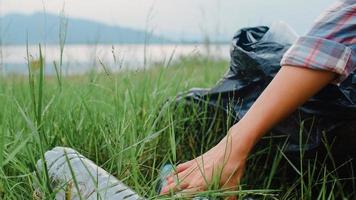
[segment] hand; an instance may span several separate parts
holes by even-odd
[[[170,191],[184,193],[193,193],[206,190],[211,183],[218,177],[218,185],[225,189],[235,189],[239,183],[241,177],[242,177],[248,153],[250,148],[235,136],[234,138],[231,133],[227,135],[220,143],[210,150],[197,158],[177,166],[176,172],[167,178],[167,186],[164,187],[161,194],[168,194]]]
[[[259,139],[276,124],[293,112],[298,106],[302,104],[333,80],[335,79],[335,74],[332,72],[289,66],[283,66],[272,81],[241,120],[231,129],[231,133],[216,146],[201,156],[191,161],[182,164],[178,166],[175,174],[168,178],[168,185],[162,190],[162,194],[166,194],[170,191],[182,191],[186,192],[191,191],[193,192],[206,190],[213,179],[214,175],[220,175],[219,185],[225,188],[235,187],[239,182],[242,175],[248,153]],[[175,176],[178,180],[178,185],[174,180]]]

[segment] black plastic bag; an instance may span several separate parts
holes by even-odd
[[[246,28],[239,30],[232,40],[230,68],[221,80],[213,87],[209,89],[192,89],[185,93],[178,96],[177,101],[188,106],[193,103],[199,105],[208,104],[211,108],[220,110],[229,115],[230,113],[235,122],[241,119],[280,69],[280,61],[283,55],[291,45],[270,41],[261,40],[270,28],[263,26],[258,27]],[[273,128],[272,132],[274,132],[287,135],[289,139],[286,151],[298,151],[302,148],[304,150],[312,150],[319,146],[324,133],[329,136],[334,136],[339,134],[356,136],[356,74],[352,73],[348,78],[338,86],[334,85],[329,85],[310,99],[293,114]],[[300,145],[300,138],[303,138],[303,146]]]

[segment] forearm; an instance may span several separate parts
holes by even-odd
[[[296,108],[304,103],[312,96],[329,83],[335,78],[335,73],[324,71],[319,71],[297,67],[283,66],[281,69],[243,118],[231,128],[231,132],[232,140],[239,140],[240,145],[242,141],[246,149],[246,152],[249,152],[257,141],[270,129],[284,118],[291,114]]]

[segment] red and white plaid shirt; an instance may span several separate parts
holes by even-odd
[[[339,83],[346,79],[350,73],[356,69],[356,0],[344,0],[338,2],[320,16],[309,33],[305,36],[299,38],[293,46],[286,52],[281,61],[281,66],[286,66],[284,65],[309,68],[319,70],[325,70],[335,72],[340,76],[333,83]]]

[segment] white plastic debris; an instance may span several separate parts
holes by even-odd
[[[96,199],[107,200],[140,200],[144,199],[116,178],[76,151],[70,148],[60,147],[55,147],[54,149],[45,153],[45,158],[53,191],[57,191],[55,200],[73,199],[74,200],[85,199],[92,200]],[[43,164],[41,159],[37,163],[37,168],[40,173],[43,172]],[[78,193],[77,187],[79,191]]]
[[[292,27],[285,22],[281,21],[275,21],[270,28],[266,33],[260,41],[275,42],[282,44],[292,44],[297,40],[299,36]]]

